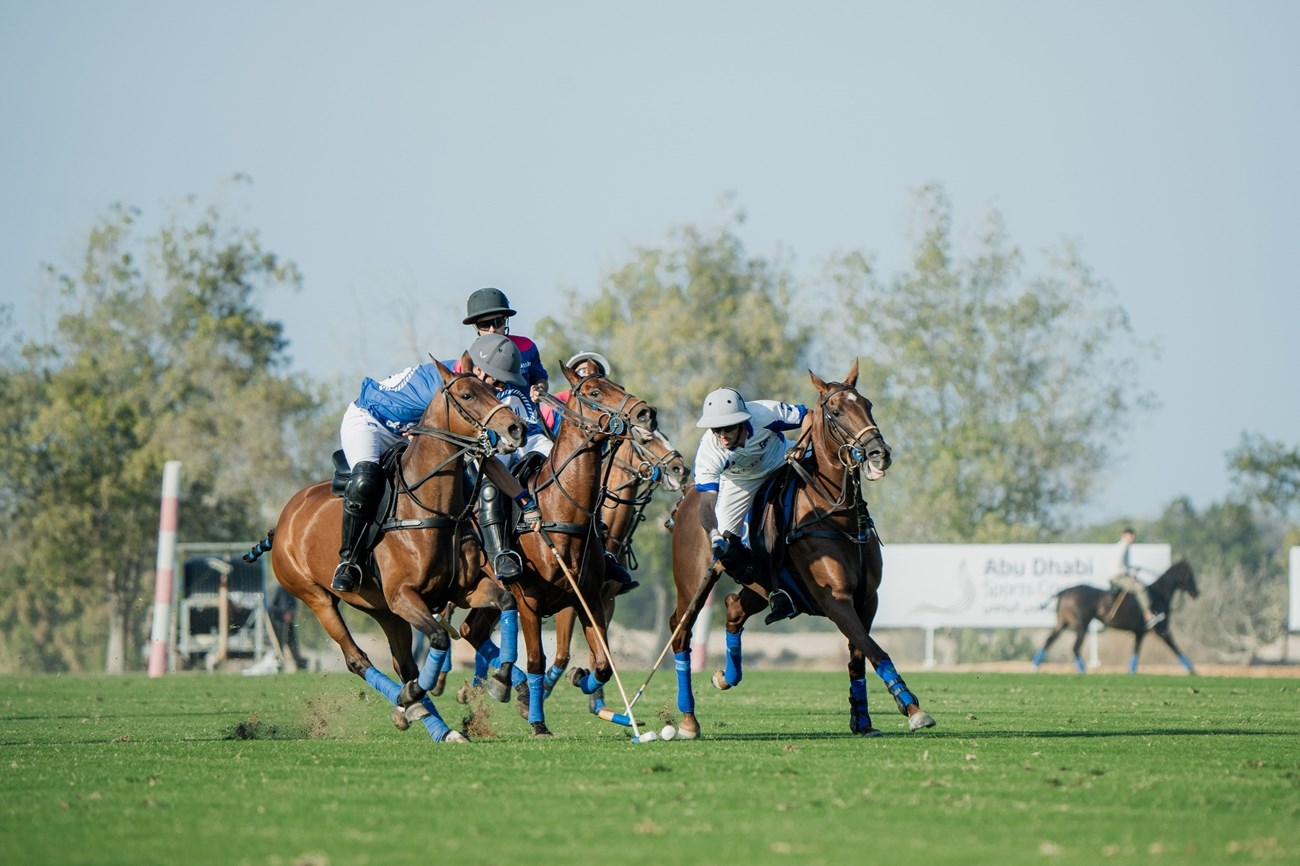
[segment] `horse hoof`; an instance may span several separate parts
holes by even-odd
[[[692,730],[678,727],[675,739],[680,740],[694,740],[699,738],[700,734],[699,730]]]
[[[439,673],[433,688],[429,690],[429,694],[434,697],[440,696],[444,693],[446,681],[446,672],[444,671]]]
[[[444,743],[470,743],[469,739],[458,731],[454,730],[449,730],[440,741]]]
[[[532,725],[534,736],[540,738],[544,737],[548,738],[553,737],[553,735],[544,722],[533,722]]]
[[[581,682],[588,674],[588,670],[578,667],[569,670],[565,676],[568,682],[575,687],[581,688]]]
[[[410,726],[410,722],[407,718],[405,712],[401,706],[395,706],[392,715],[392,721],[396,729],[400,731],[406,731]]]
[[[909,731],[916,731],[925,728],[935,727],[936,721],[926,712],[922,710],[919,710],[908,717]]]
[[[711,678],[711,683],[717,690],[724,691],[730,689],[731,685],[726,680],[724,670],[716,670]]]
[[[855,732],[864,738],[878,738],[884,736],[883,732],[873,727],[866,728],[868,729]]]
[[[475,690],[467,681],[457,691],[455,697],[459,704],[465,705],[469,704]]]
[[[495,676],[494,676],[486,682],[486,691],[489,697],[498,702],[505,703],[509,701],[511,686],[509,683],[504,683]]]
[[[432,714],[422,701],[404,707],[404,716],[407,721],[408,725],[421,720]]]

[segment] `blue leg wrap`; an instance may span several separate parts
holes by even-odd
[[[500,650],[490,638],[482,643],[476,652],[473,685],[480,686],[486,680],[490,666],[494,664],[500,654]]]
[[[449,649],[448,651],[446,651],[441,669],[441,673],[450,673],[453,666],[451,653]]]
[[[1179,654],[1178,659],[1187,672],[1192,673],[1193,671],[1193,666],[1190,660],[1184,654]]]
[[[868,730],[873,727],[868,708],[867,687],[865,678],[851,679],[849,691],[851,718],[851,729],[855,734]]]
[[[1040,648],[1034,655],[1032,664],[1035,669],[1039,668],[1045,657],[1045,650]]]
[[[501,613],[499,624],[501,640],[501,647],[497,664],[516,663],[518,656],[519,615],[517,610],[508,610]]]
[[[589,711],[593,714],[599,714],[600,710],[605,707],[604,693],[603,688],[593,693],[589,699]]]
[[[734,634],[728,632],[725,637],[726,641],[726,660],[724,674],[725,681],[731,686],[735,686],[739,684],[743,676],[742,661],[742,631]]]
[[[366,670],[364,678],[368,684],[396,706],[401,686],[372,666]]]
[[[1130,659],[1128,670],[1130,674],[1136,673],[1138,666],[1138,654],[1133,654]]]
[[[437,650],[431,648],[420,670],[418,677],[418,684],[426,691],[433,688],[439,672],[443,669],[444,662],[448,661],[450,657],[450,650]]]
[[[549,694],[564,673],[564,668],[553,665],[547,671],[544,676],[544,685],[545,691]]]
[[[695,705],[691,682],[691,652],[688,648],[686,651],[674,654],[675,668],[677,677],[678,691],[677,707],[680,713],[694,713]]]
[[[434,741],[441,741],[450,732],[450,728],[443,720],[430,699],[426,696],[422,699],[421,703],[431,714],[421,719],[429,734]]]
[[[544,676],[540,674],[527,673],[527,679],[529,694],[529,704],[528,723],[544,722],[544,712],[543,708],[544,696]]]
[[[511,669],[511,678],[512,686],[516,687],[525,684],[527,680],[525,674],[518,663],[515,663]]]
[[[598,680],[594,671],[588,671],[587,675],[583,679],[579,685],[583,693],[589,695],[594,693],[603,686],[604,683]]]
[[[887,659],[876,666],[876,671],[893,697],[901,713],[906,714],[906,708],[910,703],[919,705],[919,701],[914,694],[910,692],[906,684],[898,673],[892,661]]]
[[[1075,662],[1076,668],[1079,674],[1085,674],[1086,672],[1085,665],[1082,658],[1075,656]]]

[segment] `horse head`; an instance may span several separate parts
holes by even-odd
[[[445,400],[433,399],[426,409],[419,427],[442,429],[458,436],[479,441],[483,453],[510,453],[524,446],[527,424],[498,399],[495,390],[489,385],[470,373],[455,373],[435,359],[435,364],[444,381],[439,393],[445,396]],[[461,359],[462,369],[473,370],[472,361],[467,351]]]
[[[1181,560],[1172,567],[1170,571],[1176,571],[1172,584],[1173,589],[1184,589],[1192,599],[1198,598],[1199,592],[1192,569],[1186,560]]]
[[[561,360],[560,367],[572,387],[566,410],[566,417],[595,437],[624,436],[632,427],[645,434],[653,434],[657,429],[657,411],[645,401],[629,393],[619,385],[601,375],[582,377]]]
[[[646,433],[638,428],[633,428],[633,434],[628,440],[628,445],[635,456],[635,461],[629,461],[642,480],[659,482],[672,491],[677,492],[683,489],[691,471],[681,455],[661,432]]]
[[[856,390],[858,375],[858,362],[856,358],[843,382],[826,382],[810,370],[811,381],[820,394],[814,413],[814,449],[822,448],[825,453],[837,453],[841,463],[848,467],[863,467],[867,481],[883,478],[892,463],[891,451],[872,415],[872,402]]]

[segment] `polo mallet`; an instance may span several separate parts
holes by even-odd
[[[539,525],[537,531],[564,573],[588,618],[588,622],[595,622],[595,618],[582,593],[572,573],[550,540],[549,534]],[[596,633],[602,649],[609,661],[614,678],[626,707],[628,720],[632,729],[634,742],[641,742],[641,736],[623,685],[607,643],[598,629]],[[653,737],[653,731],[646,732]]]
[[[697,606],[699,605],[706,590],[712,587],[714,576],[720,576],[723,570],[720,562],[715,560],[705,574],[705,578],[697,588],[684,615],[678,622],[645,681],[637,691],[629,703],[629,711],[639,699],[666,657],[685,622],[694,614],[698,614]]]

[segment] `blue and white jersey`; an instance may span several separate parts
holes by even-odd
[[[543,432],[536,405],[531,399],[528,392],[512,384],[498,383],[497,390],[497,397],[504,405],[526,422],[526,437],[524,446],[520,450],[507,455],[498,455],[507,468],[511,468],[525,455],[532,452],[549,454],[554,442]]]
[[[355,402],[358,407],[368,412],[387,429],[399,436],[418,423],[423,416],[425,410],[443,384],[443,379],[432,362],[407,368],[380,381],[368,377],[363,380],[360,395]]]
[[[784,438],[783,431],[799,428],[808,410],[803,405],[763,400],[749,400],[745,404],[752,417],[747,421],[748,435],[744,445],[734,450],[724,449],[712,432],[706,430],[697,449],[694,464],[696,488],[702,492],[717,491],[722,475],[738,481],[766,478],[780,467],[790,443]]]

